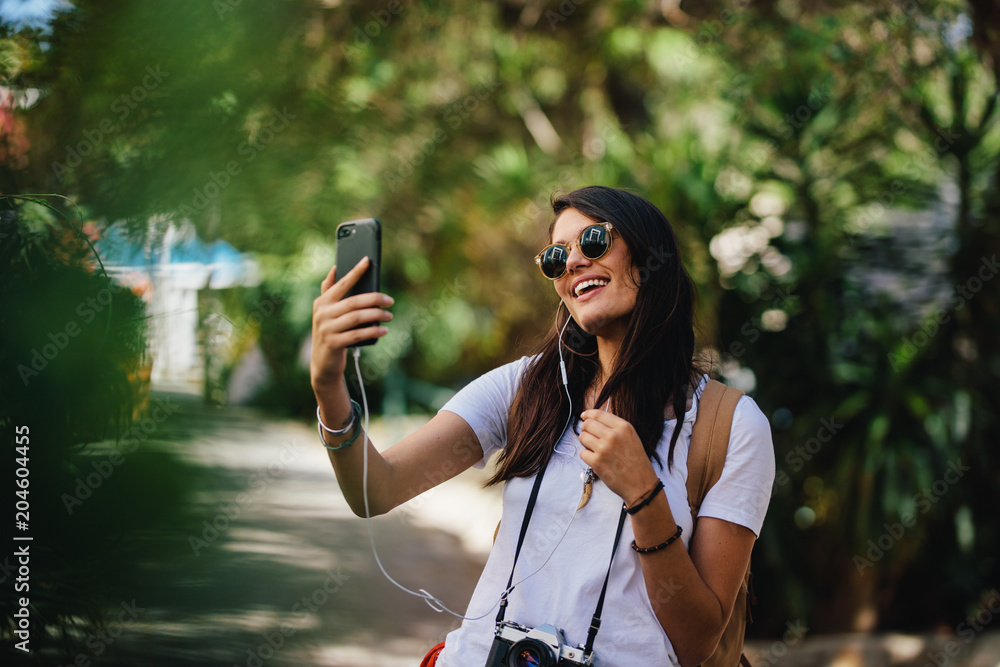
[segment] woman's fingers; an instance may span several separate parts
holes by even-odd
[[[327,288],[323,290],[319,298],[328,301],[336,301],[342,299],[359,280],[369,265],[369,259],[365,256],[341,278],[336,279],[336,265],[332,268],[330,274],[323,280],[323,285],[327,285]],[[331,281],[331,274],[335,280]]]
[[[388,333],[388,329],[383,326],[372,326],[359,329],[352,329],[340,335],[343,342],[343,347],[350,347],[366,340],[380,338]]]
[[[586,421],[592,420],[610,427],[615,427],[627,423],[625,420],[605,410],[589,409],[580,414],[581,418]]]
[[[381,293],[366,293],[342,299],[332,303],[318,303],[314,309],[314,316],[321,319],[342,317],[350,313],[364,309],[376,309],[381,310],[391,305],[394,301],[388,295]]]
[[[333,265],[331,269],[323,280],[321,284],[321,294],[325,293],[330,287],[334,284],[336,276],[336,265]]]
[[[390,321],[393,317],[392,313],[379,307],[351,309],[339,315],[331,315],[329,324],[326,330],[332,333],[340,333],[351,330],[358,326],[369,323],[386,322]]]
[[[623,498],[634,498],[638,488],[646,482],[652,467],[634,428],[625,420],[604,410],[587,410],[580,415],[583,420],[580,431],[579,441],[584,448],[580,453],[581,459],[593,469],[609,488]]]

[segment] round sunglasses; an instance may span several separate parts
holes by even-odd
[[[591,261],[599,259],[608,253],[612,246],[612,233],[613,227],[610,222],[602,222],[587,227],[583,229],[576,241],[572,241],[568,244],[560,243],[554,243],[547,246],[535,256],[535,262],[539,267],[543,275],[550,280],[556,280],[565,275],[572,244],[576,243],[582,255]]]

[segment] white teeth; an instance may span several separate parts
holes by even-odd
[[[602,287],[608,284],[608,280],[598,279],[594,279],[580,282],[574,289],[574,293],[576,297],[579,297],[583,291],[592,286],[597,286]]]

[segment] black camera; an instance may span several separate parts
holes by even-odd
[[[575,647],[566,645],[563,632],[551,625],[541,625],[536,628],[531,628],[511,622],[503,622],[498,625],[494,641],[485,667],[556,667],[593,664],[593,653],[586,653],[583,646]]]

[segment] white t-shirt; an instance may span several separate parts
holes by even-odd
[[[572,427],[563,436],[545,473],[517,564],[505,620],[532,627],[548,623],[564,631],[566,643],[575,647],[585,642],[607,570],[623,500],[597,480],[589,503],[577,512],[583,489],[583,475],[588,467],[578,455],[582,447]],[[672,645],[655,616],[646,589],[638,555],[629,548],[634,537],[630,520],[626,520],[615,557],[594,649],[595,666],[678,664]],[[751,398],[743,396],[735,409],[727,458],[721,477],[704,499],[698,516],[710,516],[745,526],[759,536],[776,471],[769,422]],[[466,612],[469,619],[446,637],[446,645],[437,662],[440,667],[475,667],[485,664],[494,636],[498,600],[509,577],[522,521],[534,479],[513,478],[504,483],[502,519],[496,541]],[[506,443],[507,417],[521,377],[531,359],[524,357],[487,373],[465,387],[442,408],[461,416],[476,432],[485,456],[475,467],[480,467]],[[674,518],[683,529],[682,540],[686,549],[692,532],[691,511],[686,492],[687,454],[701,392],[708,379],[704,376],[687,413],[675,449],[671,472],[666,469],[667,450],[677,420],[666,420],[659,448],[662,465],[651,461],[663,484]]]

